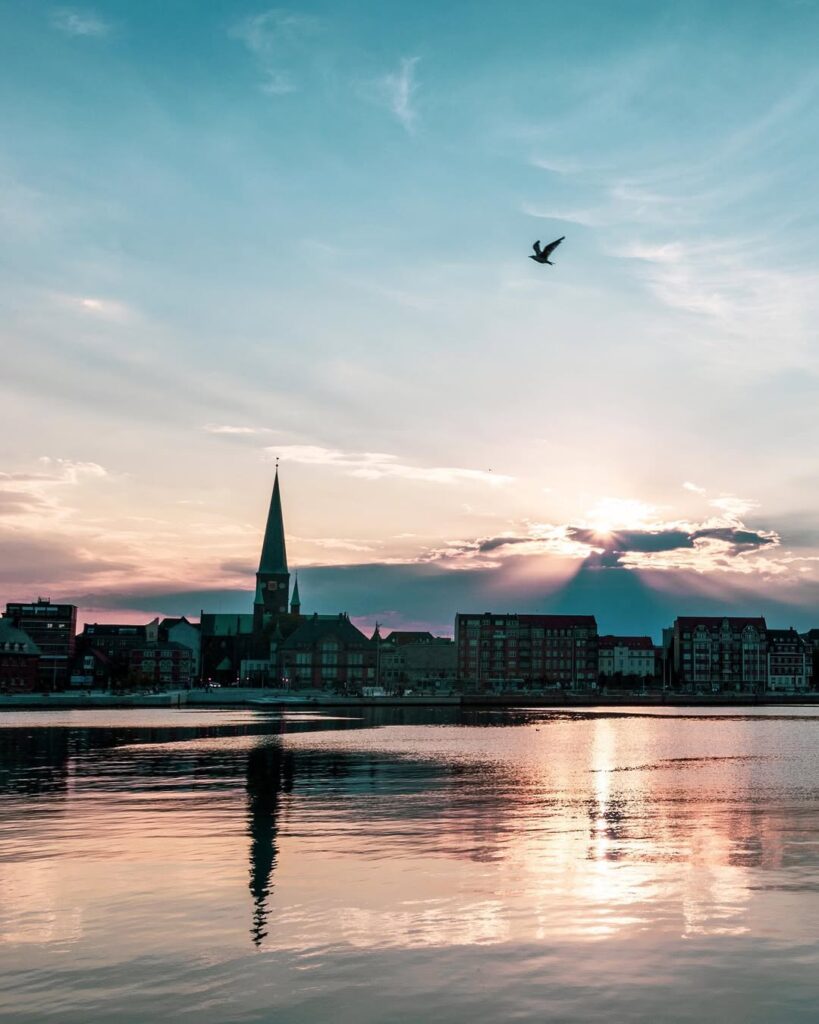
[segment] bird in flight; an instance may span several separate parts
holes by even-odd
[[[539,239],[533,244],[534,254],[528,257],[541,264],[545,264],[554,265],[548,258],[560,243],[564,240],[565,236],[562,236],[556,240],[541,248]]]

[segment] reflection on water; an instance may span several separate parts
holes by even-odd
[[[358,717],[173,711],[13,714],[0,719],[0,1000],[9,1021],[279,1020],[292,1021],[702,1020],[797,1021],[815,1020],[816,976],[815,921],[819,903],[819,810],[816,741],[819,718],[812,709],[734,713],[471,712],[378,709]]]

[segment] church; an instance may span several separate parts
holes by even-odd
[[[300,689],[319,688],[354,694],[375,681],[378,645],[362,633],[350,620],[347,613],[302,615],[297,578],[292,588],[288,566],[279,475],[277,467],[262,545],[252,611],[237,614],[201,612],[201,641],[202,679],[227,685],[263,686]]]

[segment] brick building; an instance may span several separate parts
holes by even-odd
[[[741,691],[762,692],[767,688],[768,670],[768,652],[767,627],[764,617],[683,616],[676,618],[670,640],[671,686],[687,691],[737,692]]]
[[[38,689],[40,653],[39,649],[27,633],[15,626],[9,618],[0,618],[0,692],[30,692]]]
[[[27,634],[40,652],[38,671],[38,688],[47,691],[64,689],[68,685],[71,666],[74,657],[77,607],[69,604],[54,604],[48,599],[38,598],[37,602],[9,602],[6,606],[5,617],[17,628]]]
[[[130,679],[142,685],[161,687],[190,687],[193,681],[193,654],[187,646],[173,641],[159,641],[155,643],[149,643],[130,651]]]
[[[546,686],[576,689],[593,689],[598,679],[597,623],[593,615],[535,615],[503,614],[486,612],[482,614],[457,614],[455,626],[455,642],[457,649],[458,679],[466,686],[483,690],[510,687],[537,688]]]
[[[279,642],[277,654],[283,683],[294,688],[324,687],[352,692],[375,682],[377,651],[376,643],[356,628],[345,613],[334,615],[315,615],[303,617],[293,632]]]
[[[126,681],[132,668],[132,652],[158,640],[158,619],[148,624],[87,623],[76,639],[76,652],[72,680],[75,685],[89,685],[100,686],[121,685]]]

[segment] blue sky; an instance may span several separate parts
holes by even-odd
[[[263,5],[238,3],[0,4],[0,337],[5,371],[0,382],[0,598],[43,592],[77,599],[89,612],[197,611],[210,600],[243,603],[258,552],[275,455],[281,456],[291,563],[304,571],[304,606],[445,628],[461,605],[534,608],[579,601],[621,629],[656,628],[676,600],[740,610],[766,602],[776,621],[813,622],[819,553],[816,399],[819,262],[815,253],[819,4],[783,0],[763,3],[464,3]],[[550,269],[526,259],[532,240],[567,236]],[[419,575],[440,580],[435,601],[414,583]]]

